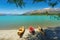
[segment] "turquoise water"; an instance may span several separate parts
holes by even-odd
[[[27,28],[31,25],[35,27],[38,25],[43,26],[48,26],[46,27],[51,26],[60,26],[60,17],[59,17],[56,15],[47,15],[49,16],[45,15],[40,15],[42,16],[0,16],[0,29],[16,29],[20,27],[21,26],[25,26]]]

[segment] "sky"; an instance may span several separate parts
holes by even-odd
[[[0,0],[0,15],[1,13],[4,14],[22,14],[30,11],[43,9],[45,8],[49,8],[51,7],[47,4],[42,2],[40,3],[38,3],[32,4],[32,1],[30,0],[23,0],[27,3],[26,4],[23,8],[18,7],[17,8],[15,4],[8,3],[7,0]],[[60,4],[59,4],[54,7],[56,8],[60,8]]]

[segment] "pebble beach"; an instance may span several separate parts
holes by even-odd
[[[17,35],[17,31],[19,30],[0,30],[0,40],[41,40],[39,39],[44,40],[60,40],[60,30],[57,30],[45,29],[46,36],[42,36],[41,34],[36,32],[36,34],[34,35],[29,34],[29,32],[27,28],[24,33],[22,38],[21,38]]]

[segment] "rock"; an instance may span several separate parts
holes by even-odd
[[[30,34],[28,34],[21,38],[21,40],[45,40],[45,38],[41,33],[37,32],[36,31],[34,35]]]

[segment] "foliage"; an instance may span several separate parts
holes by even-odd
[[[38,2],[44,2],[44,0],[33,0],[33,3]]]
[[[53,7],[57,5],[59,2],[60,4],[60,0],[30,0],[34,2],[33,3],[43,2],[48,4],[49,6]],[[12,3],[16,4],[17,8],[19,5],[19,7],[23,7],[24,6],[26,2],[23,1],[25,0],[8,0],[9,3]],[[27,2],[28,2],[28,1],[27,0]]]
[[[9,0],[6,2],[13,3],[18,7],[22,7],[21,8],[25,5],[25,2],[22,0]]]

